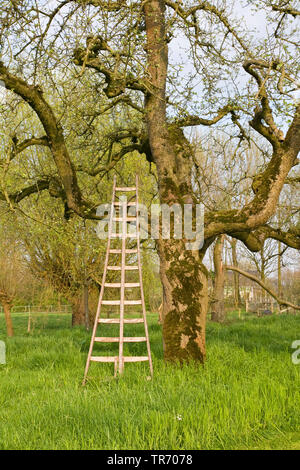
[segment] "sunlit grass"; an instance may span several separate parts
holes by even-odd
[[[300,449],[300,367],[291,363],[291,343],[300,337],[300,316],[284,315],[265,318],[231,319],[226,326],[209,323],[207,334],[208,359],[204,367],[193,364],[182,367],[165,365],[162,358],[161,332],[155,315],[148,315],[155,378],[149,382],[147,364],[126,364],[123,378],[113,379],[113,364],[91,364],[89,384],[83,388],[81,384],[90,336],[83,328],[70,328],[70,317],[51,315],[43,327],[42,322],[37,322],[33,334],[27,334],[27,317],[16,313],[14,317],[15,337],[6,340],[3,316],[0,316],[0,339],[7,342],[7,365],[0,365],[0,449],[196,449],[283,448]],[[143,344],[128,344],[125,354],[144,354]],[[99,345],[100,355],[114,353],[109,345]],[[139,335],[138,325],[128,325],[128,334]]]

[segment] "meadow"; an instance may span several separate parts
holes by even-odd
[[[4,319],[0,314],[0,340],[5,340],[7,347],[7,364],[0,366],[0,449],[187,449],[300,449],[300,366],[291,363],[292,341],[300,338],[300,315],[284,315],[261,318],[232,315],[224,326],[208,322],[207,343],[207,361],[204,367],[192,363],[188,366],[164,365],[160,327],[154,314],[148,315],[150,337],[154,367],[154,379],[149,381],[147,363],[125,365],[125,373],[121,378],[113,379],[113,364],[92,364],[89,373],[90,380],[84,388],[81,384],[91,333],[79,327],[70,329],[70,315],[49,315],[47,322],[37,321],[33,333],[27,334],[27,318],[25,314],[14,314],[15,337],[6,339]],[[143,354],[143,344],[126,344],[127,354]],[[98,345],[103,354],[111,354],[111,345]],[[137,326],[128,325],[128,333],[138,335]]]

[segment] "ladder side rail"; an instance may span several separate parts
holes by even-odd
[[[102,300],[104,293],[104,286],[106,278],[107,273],[107,269],[110,251],[110,246],[112,226],[114,211],[115,190],[116,186],[116,176],[114,176],[112,197],[110,218],[109,222],[108,233],[108,238],[107,247],[104,266],[101,288],[99,298],[95,319],[88,355],[84,374],[83,385],[85,384],[88,371],[90,364],[94,343],[99,319],[100,315]]]
[[[120,321],[119,340],[120,338],[119,345],[119,374],[122,374],[124,367],[123,349],[124,335],[124,312],[125,290],[125,275],[126,253],[126,244],[127,224],[126,220],[127,216],[127,199],[122,202],[122,237],[121,260],[121,280],[120,303]]]
[[[139,219],[139,209],[138,186],[138,175],[136,175],[136,229],[137,247],[138,269],[139,273],[140,287],[142,304],[142,308],[144,323],[145,332],[149,364],[151,376],[153,377],[153,367],[151,353],[148,328],[147,321],[145,303],[143,285],[142,272],[141,265],[140,242]]]

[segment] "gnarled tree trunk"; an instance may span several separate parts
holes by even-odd
[[[160,240],[159,244],[160,262],[160,271],[163,287],[163,328],[164,356],[166,360],[171,361],[187,362],[193,360],[204,362],[206,353],[205,346],[205,329],[208,304],[207,279],[208,273],[201,261],[198,253],[186,250],[182,240]]]
[[[191,148],[181,129],[174,124],[168,124],[166,114],[166,82],[168,63],[168,51],[165,27],[165,3],[160,0],[152,0],[144,5],[147,35],[147,67],[148,73],[151,78],[151,91],[146,98],[145,104],[147,125],[151,152],[157,166],[160,201],[168,205],[179,204],[183,212],[184,204],[194,204],[193,191],[191,185],[191,173],[192,167]],[[160,272],[163,288],[163,330],[164,356],[166,360],[184,362],[191,360],[205,361],[205,327],[208,304],[207,281],[207,271],[202,262],[198,251],[187,251],[185,244],[186,240],[167,239],[160,239],[158,244],[160,260]]]

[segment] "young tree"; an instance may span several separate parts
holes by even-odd
[[[104,257],[104,243],[96,238],[95,225],[92,221],[86,221],[74,215],[69,221],[61,219],[56,220],[56,212],[60,204],[45,194],[37,204],[40,210],[40,218],[36,220],[22,216],[15,219],[15,223],[18,228],[19,237],[26,249],[27,254],[26,259],[28,267],[36,277],[62,295],[68,301],[72,308],[72,326],[83,325],[88,326],[93,316],[92,310],[95,305],[90,305],[91,312],[89,314],[88,297],[89,293],[93,296],[99,294],[100,274]]]
[[[21,298],[24,291],[30,282],[30,276],[26,268],[24,261],[24,251],[11,226],[7,219],[1,218],[0,237],[0,302],[3,308],[6,324],[7,334],[10,338],[14,334],[11,310],[17,297]]]

